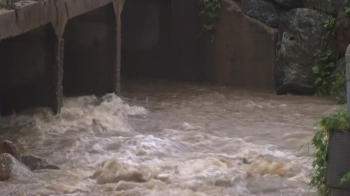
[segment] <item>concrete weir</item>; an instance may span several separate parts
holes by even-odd
[[[54,113],[59,113],[62,105],[63,94],[70,95],[105,94],[119,91],[120,63],[120,15],[125,0],[50,0],[26,1],[18,1],[6,9],[0,7],[0,98],[1,114],[4,115],[30,107],[37,106],[50,107]]]

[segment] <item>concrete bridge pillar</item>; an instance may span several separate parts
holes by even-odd
[[[0,114],[4,115],[20,111],[29,107],[43,106],[51,108],[54,113],[60,113],[64,96],[88,95],[94,94],[99,95],[120,91],[119,78],[120,66],[120,15],[125,0],[45,0],[41,1],[19,2],[14,4],[14,9],[0,10],[0,26],[7,26],[0,29]]]
[[[3,114],[9,114],[27,107],[40,106],[50,107],[57,112],[58,105],[54,93],[55,85],[53,81],[56,76],[53,68],[56,63],[56,57],[57,55],[55,50],[56,46],[57,38],[51,25],[47,24],[23,34],[0,41],[0,90],[1,112]]]

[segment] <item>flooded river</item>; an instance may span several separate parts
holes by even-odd
[[[314,124],[319,118],[340,108],[335,102],[316,97],[276,96],[271,93],[249,92],[226,87],[148,80],[126,81],[123,97],[107,95],[102,98],[90,96],[65,99],[62,114],[57,117],[52,116],[49,110],[37,108],[15,115],[0,119],[0,139],[12,140],[23,152],[42,156],[60,167],[59,171],[35,171],[36,179],[29,181],[18,181],[0,182],[1,195],[68,195],[73,196],[84,195],[99,196],[103,195],[128,196],[284,196],[313,195],[314,191],[309,186],[311,163],[307,148],[298,149],[311,140],[314,130]]]

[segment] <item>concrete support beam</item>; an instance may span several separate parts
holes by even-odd
[[[126,0],[113,0],[114,10],[116,18],[117,35],[116,36],[117,47],[116,52],[116,73],[115,88],[115,92],[118,94],[122,93],[121,92],[121,82],[120,84],[121,77],[120,72],[121,74],[121,30],[122,32],[121,25],[121,16],[125,1]]]

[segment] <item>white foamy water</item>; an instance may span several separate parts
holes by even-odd
[[[0,182],[1,195],[73,195],[168,196],[244,196],[257,195],[266,196],[311,195],[315,192],[309,186],[311,162],[306,149],[299,150],[300,146],[308,142],[313,134],[313,126],[319,118],[339,108],[333,102],[313,97],[276,96],[263,93],[254,93],[227,88],[163,82],[148,83],[143,81],[132,82],[124,89],[125,95],[122,99],[112,94],[99,98],[91,96],[64,99],[64,107],[60,116],[54,116],[46,109],[37,108],[21,114],[0,119],[0,139],[9,139],[19,146],[22,151],[44,157],[60,167],[60,171],[35,171],[36,180],[25,182],[16,181]]]

